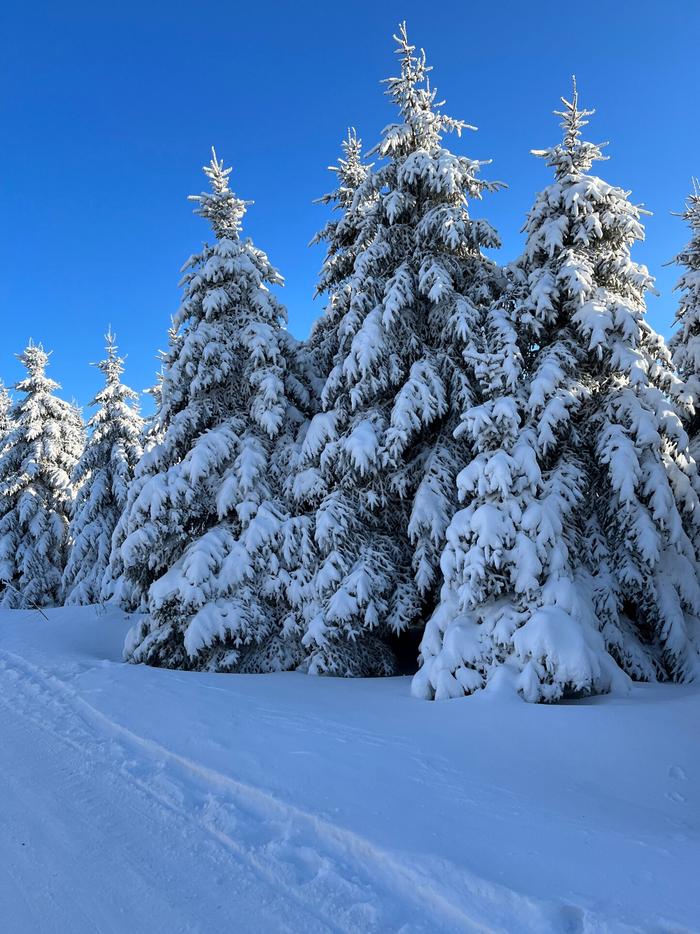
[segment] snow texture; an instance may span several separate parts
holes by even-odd
[[[33,611],[0,611],[0,905],[3,934],[94,934],[164,934],[211,931],[445,934],[493,931],[521,934],[618,934],[696,931],[700,905],[696,876],[700,855],[700,694],[695,686],[635,685],[629,697],[606,697],[554,707],[522,703],[496,691],[444,705],[418,704],[409,695],[409,679],[316,679],[289,672],[262,676],[177,672],[120,664],[121,644],[131,621],[118,612],[79,608],[48,611],[49,622]]]

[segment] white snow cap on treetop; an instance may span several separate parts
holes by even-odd
[[[242,220],[248,206],[252,205],[253,201],[245,201],[236,197],[229,187],[229,176],[232,170],[231,166],[225,169],[223,160],[218,160],[215,150],[212,146],[212,158],[210,164],[202,168],[210,181],[213,191],[188,196],[188,200],[195,201],[199,204],[194,213],[209,220],[218,239],[237,238],[241,230]]]
[[[586,118],[594,114],[595,110],[579,109],[576,77],[572,75],[572,98],[570,102],[563,95],[560,99],[564,107],[562,111],[553,110],[553,114],[562,118],[560,125],[564,131],[563,142],[551,148],[540,150],[531,150],[532,154],[549,159],[547,164],[555,168],[557,177],[573,173],[584,173],[589,171],[593,162],[608,159],[602,153],[602,149],[607,146],[607,142],[596,144],[581,140],[581,130],[590,123]]]
[[[15,355],[19,361],[23,364],[31,376],[43,375],[45,370],[48,365],[50,353],[45,351],[42,343],[35,344],[30,337],[27,347],[20,353]]]
[[[461,120],[445,116],[439,111],[446,101],[436,101],[437,90],[431,87],[429,76],[432,66],[427,66],[425,51],[421,49],[419,55],[414,55],[416,47],[408,42],[406,22],[399,24],[399,33],[392,36],[397,44],[396,53],[401,59],[401,76],[392,76],[382,81],[387,87],[386,93],[396,105],[405,121],[415,129],[416,117],[423,117],[422,130],[433,133],[436,138],[444,131],[456,131],[459,136],[463,129],[477,130],[477,128]]]

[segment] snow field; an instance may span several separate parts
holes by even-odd
[[[700,723],[700,691],[689,687],[640,685],[632,694],[550,707],[530,705],[495,694],[428,706],[410,698],[409,679],[319,679],[298,674],[234,675],[177,672],[121,664],[121,646],[129,621],[120,613],[85,608],[50,611],[48,624],[36,613],[4,610],[0,615],[0,824],[0,908],[4,931],[301,931],[690,931],[697,928],[700,906],[694,875],[700,854],[697,734]]]

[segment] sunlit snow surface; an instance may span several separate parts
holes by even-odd
[[[48,623],[36,612],[0,612],[0,928],[4,934],[35,932],[204,932],[287,931],[516,932],[679,931],[700,930],[700,687],[640,686],[629,696],[547,707],[496,696],[428,703],[410,698],[408,678],[345,681],[293,674],[241,676],[174,672],[120,663],[128,622],[122,614],[88,609],[50,610]]]

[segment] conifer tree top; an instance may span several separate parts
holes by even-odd
[[[686,200],[686,210],[676,214],[686,221],[691,229],[692,237],[691,243],[676,257],[676,261],[690,266],[694,269],[696,263],[700,262],[700,182],[694,177],[691,181],[693,190]]]
[[[579,109],[576,77],[572,76],[573,85],[571,102],[562,96],[563,111],[554,110],[554,115],[562,118],[560,125],[564,132],[562,142],[551,148],[540,150],[531,150],[534,155],[548,159],[547,164],[555,168],[557,178],[569,175],[585,174],[590,170],[594,161],[607,159],[601,152],[607,143],[595,144],[582,140],[582,129],[590,123],[587,118],[594,114],[595,110]]]
[[[92,401],[91,405],[106,405],[112,403],[118,404],[138,401],[138,393],[122,383],[121,378],[125,368],[125,358],[119,356],[116,336],[109,327],[105,340],[106,357],[93,365],[101,371],[105,378],[105,384]],[[138,406],[133,407],[134,414],[138,414]]]
[[[45,351],[41,343],[35,344],[31,339],[22,353],[15,355],[27,370],[28,376],[16,384],[15,388],[22,392],[42,391],[51,393],[60,388],[60,384],[45,375],[45,371],[49,363],[50,353]]]
[[[49,355],[44,349],[41,343],[37,345],[30,339],[29,343],[22,353],[16,355],[18,359],[32,376],[43,376],[49,361]]]
[[[117,355],[118,347],[116,343],[116,336],[112,331],[110,327],[105,335],[105,342],[106,358],[97,363],[93,364],[103,373],[107,384],[112,386],[120,383],[120,378],[124,371],[125,359]]]
[[[338,186],[334,191],[327,193],[316,199],[315,203],[322,204],[332,204],[338,209],[345,211],[351,207],[355,194],[360,185],[365,181],[373,164],[362,162],[362,141],[358,136],[354,127],[348,127],[346,138],[342,140],[341,145],[342,154],[338,159],[338,164],[327,166],[328,170],[336,175],[338,182]],[[329,238],[337,229],[340,221],[334,220],[329,222],[328,226],[311,240],[310,246]]]
[[[432,66],[427,65],[424,49],[415,55],[416,47],[408,42],[406,23],[402,22],[397,35],[392,36],[397,44],[396,53],[399,57],[401,66],[400,75],[383,80],[387,87],[386,93],[397,106],[408,131],[398,136],[390,131],[396,128],[390,125],[384,133],[384,140],[374,149],[385,157],[399,147],[406,147],[408,151],[418,148],[430,150],[438,146],[444,133],[454,131],[460,136],[463,129],[477,129],[463,121],[452,118],[442,113],[441,108],[445,102],[436,100],[437,93],[430,83],[429,76]]]
[[[341,142],[342,155],[338,160],[338,165],[328,166],[329,171],[334,172],[338,178],[339,184],[338,190],[327,194],[318,199],[317,203],[326,204],[336,200],[341,208],[348,207],[352,200],[354,193],[367,176],[368,171],[373,165],[362,162],[362,141],[358,136],[354,127],[348,127],[346,138]]]
[[[208,166],[204,166],[203,170],[210,182],[212,191],[189,196],[189,200],[198,202],[198,206],[193,213],[210,220],[217,239],[238,239],[243,217],[247,209],[253,202],[242,200],[236,197],[229,187],[229,178],[232,168],[224,168],[224,160],[218,160],[214,148],[212,148],[212,159]]]

